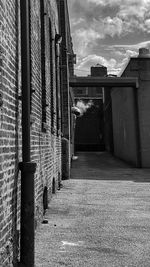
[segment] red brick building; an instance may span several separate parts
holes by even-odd
[[[62,141],[62,134],[66,137],[69,143],[70,148],[70,119],[69,84],[69,77],[73,72],[73,52],[71,38],[69,28],[69,20],[66,0],[39,0],[29,1],[6,0],[0,2],[0,266],[4,267],[9,266],[13,266],[17,263],[20,250],[19,240],[21,219],[20,216],[22,191],[21,186],[21,172],[19,166],[19,162],[33,164],[36,168],[33,179],[34,205],[32,203],[34,227],[41,221],[45,210],[53,193],[59,188],[62,175],[62,157],[61,153]],[[27,67],[28,72],[24,75],[23,68]],[[30,91],[26,90],[25,80],[27,80],[27,86]],[[26,96],[27,92],[28,102],[27,107],[25,104],[27,100]],[[66,160],[69,165],[70,160],[69,158]],[[22,7],[26,4],[26,9]],[[23,109],[27,108],[27,113]],[[27,18],[27,24],[25,27],[26,20]],[[67,32],[64,29],[66,26]]]

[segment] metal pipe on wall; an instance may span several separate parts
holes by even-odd
[[[30,106],[31,84],[30,53],[30,0],[23,0],[25,1],[20,0],[21,22],[21,58],[22,80],[22,161],[19,165],[21,172],[21,226],[20,249],[20,263],[28,267],[34,267],[34,237],[35,233],[34,220],[34,175],[36,168],[36,163],[31,162],[30,155]]]

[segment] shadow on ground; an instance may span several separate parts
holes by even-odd
[[[72,162],[72,166],[71,177],[73,179],[78,179],[99,180],[115,180],[124,181],[145,182],[150,182],[150,169],[146,168],[141,168],[143,169],[133,167],[133,166],[126,163],[121,160],[114,157],[110,154],[106,152],[79,152],[76,154],[78,158]]]

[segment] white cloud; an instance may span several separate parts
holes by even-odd
[[[117,44],[112,46],[115,48],[130,49],[134,50],[133,49],[139,50],[137,49],[141,48],[145,48],[143,47],[150,49],[150,40],[148,41],[142,42],[135,44]]]
[[[79,59],[76,67],[78,75],[87,75],[90,71],[91,66],[99,63],[108,67],[108,71],[112,73],[117,74],[127,61],[129,57],[137,56],[139,48],[143,47],[150,48],[150,41],[142,41],[138,43],[135,42],[141,38],[139,37],[148,39],[147,33],[148,35],[150,32],[150,0],[69,0],[69,6],[73,6],[71,17],[73,43],[75,52]],[[115,37],[118,43],[118,44],[112,45],[107,45],[109,41],[115,44]],[[119,44],[119,42],[123,36],[124,44]],[[96,56],[95,52],[96,50],[98,54]]]
[[[120,6],[129,5],[127,6],[132,5],[139,5],[144,6],[150,3],[150,0],[87,0],[87,2],[96,4],[97,5],[105,5],[103,6],[109,5],[113,6],[116,5]],[[82,0],[81,1],[82,3]]]
[[[127,5],[123,5],[120,7],[120,11],[118,13],[119,17],[124,18],[126,20],[128,18],[133,16],[139,18],[144,18],[145,12],[146,14],[147,9],[146,5],[143,5],[141,1],[140,5],[139,3],[130,5],[129,6]]]
[[[91,54],[93,55],[89,55],[79,60],[75,69],[76,69],[76,75],[83,76],[87,76],[90,72],[90,68],[98,63],[107,67],[108,69],[108,71],[114,69],[115,69],[117,63],[115,59],[113,58],[112,58],[109,60],[108,60],[105,58],[101,56],[95,55],[97,54]]]
[[[79,18],[78,20],[74,18],[72,19],[71,20],[71,24],[72,26],[76,26],[84,22],[85,20],[83,18]]]
[[[73,38],[74,43],[76,48],[76,53],[80,56],[84,56],[88,54],[89,50],[88,51],[88,46],[92,43],[97,39],[99,38],[103,38],[103,36],[99,33],[96,31],[92,29],[83,29],[83,28],[75,31],[72,36]]]
[[[120,36],[121,32],[122,34],[123,27],[123,23],[121,19],[117,17],[112,18],[110,17],[106,17],[105,19],[104,17],[103,23],[104,29],[103,27],[105,34],[112,36],[110,37],[114,37],[116,35]]]
[[[76,4],[79,11],[78,13],[76,9],[76,16],[81,15],[85,16],[85,25],[83,27],[87,28],[87,24],[91,28],[97,27],[97,31],[98,31],[102,34],[104,30],[104,38],[106,34],[114,38],[115,35],[119,36],[124,35],[130,32],[134,32],[136,30],[140,30],[144,32],[149,32],[150,30],[149,24],[150,16],[150,0],[86,0],[82,0],[75,2],[72,0],[69,1],[73,2],[75,6]],[[96,9],[100,11],[102,9],[99,7],[105,8],[105,10],[117,7],[116,14],[112,16],[111,11],[109,16],[104,17],[103,13],[100,12],[99,19],[96,14]],[[75,22],[82,20],[83,22],[83,17],[78,17],[78,20]],[[93,19],[90,18],[92,13],[90,9],[93,9]],[[88,15],[90,11],[90,16]]]
[[[106,4],[107,2],[107,5],[109,1],[107,0],[106,1],[100,0],[87,0],[87,2],[96,4],[97,5],[101,5],[105,6]]]
[[[86,75],[90,74],[90,68],[98,63],[107,67],[108,73],[119,75],[124,68],[127,63],[131,57],[137,57],[138,55],[138,53],[134,50],[128,49],[125,51],[115,51],[117,52],[122,56],[122,60],[120,61],[118,61],[114,58],[110,58],[109,60],[102,56],[97,56],[99,55],[93,54],[89,55],[81,59],[80,57],[79,60],[76,66],[76,72],[75,70],[76,75],[81,76],[88,76]],[[113,52],[114,56],[116,54],[114,50]]]
[[[146,19],[148,20],[145,20],[145,26],[146,28],[148,33],[150,33],[150,19]]]
[[[136,51],[132,50],[127,50],[125,56],[129,58],[130,57],[137,57],[138,55],[138,53]]]

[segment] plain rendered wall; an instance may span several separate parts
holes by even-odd
[[[142,57],[139,61],[139,84],[140,86],[138,92],[138,98],[139,114],[140,130],[141,150],[141,155],[142,167],[150,167],[150,58],[146,58],[142,59]]]
[[[136,89],[130,88],[114,88],[111,93],[112,99],[112,106],[113,126],[114,148],[114,155],[122,159],[135,165],[136,167],[137,163],[137,152],[136,133],[135,116],[136,116],[134,108],[134,91],[132,91]]]
[[[139,57],[135,58],[131,58],[127,66],[123,72],[121,76],[124,77],[138,77],[139,84],[139,88],[137,90],[136,88],[137,99],[138,114],[137,122],[138,120],[139,136],[139,142],[140,146],[139,149],[141,160],[141,167],[150,167],[150,103],[150,57]],[[116,115],[115,109],[116,111],[116,107],[114,105],[113,110],[113,117],[114,131],[116,131],[115,128]],[[119,89],[116,94],[116,98],[118,98],[120,94],[120,90],[121,91],[126,89],[120,88]],[[129,116],[129,121],[131,116],[131,112],[129,113],[127,107],[126,112]],[[117,139],[115,137],[114,142],[118,143],[114,146],[119,146]],[[130,156],[129,152],[126,156],[125,161],[126,159],[127,161]],[[123,110],[120,104],[120,113],[122,113],[124,109]],[[133,147],[132,141],[129,145],[129,147]],[[113,92],[112,95],[113,101],[115,101],[114,99]],[[117,137],[120,139],[121,134]],[[130,131],[131,132],[132,128]],[[117,154],[118,156],[118,151]]]
[[[139,87],[137,90],[137,97],[138,113],[139,129],[140,141],[141,161],[141,166],[144,167],[150,167],[150,115],[150,104],[149,106],[150,100],[150,57],[139,57],[135,58],[131,58],[129,62],[122,75],[124,77],[138,77],[139,83]]]
[[[104,131],[105,145],[105,149],[108,151],[112,153],[114,152],[113,139],[113,132],[112,115],[112,109],[111,92],[111,88],[105,87],[103,91],[103,98],[104,104],[103,102],[104,112]]]

